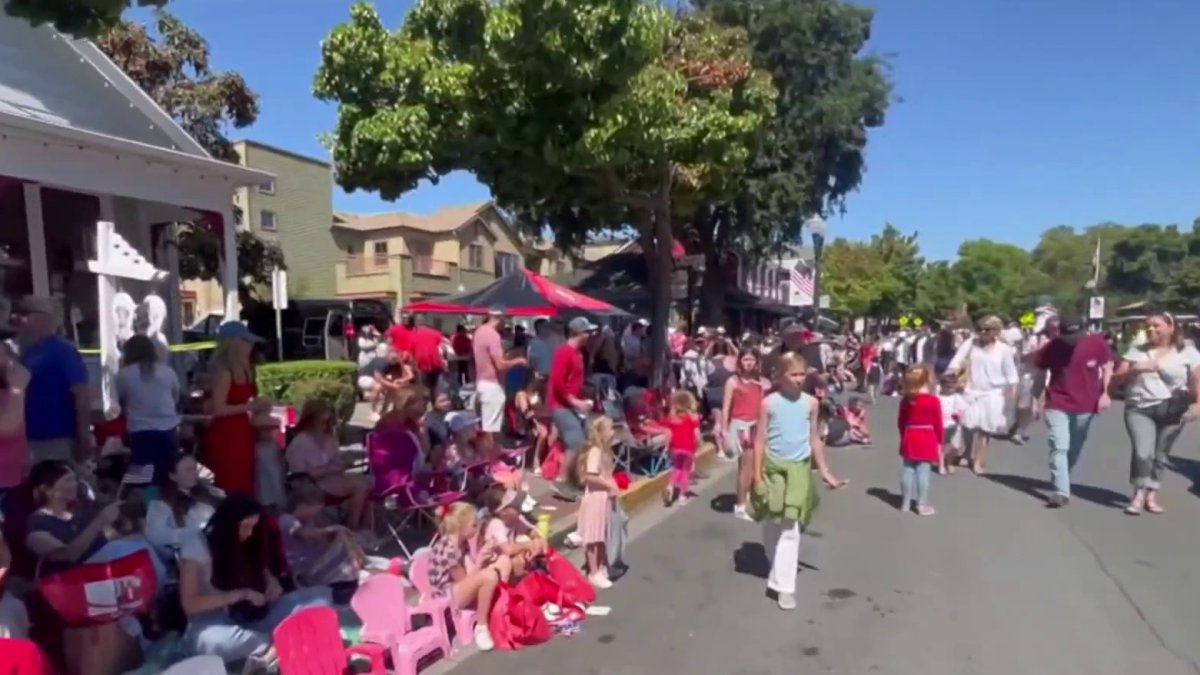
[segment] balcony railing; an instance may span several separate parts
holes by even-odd
[[[371,254],[367,255],[355,254],[350,254],[346,256],[346,271],[347,275],[368,275],[386,273],[388,265],[388,256]]]
[[[451,278],[452,264],[444,261],[436,260],[428,256],[415,256],[412,258],[413,274],[436,277]]]

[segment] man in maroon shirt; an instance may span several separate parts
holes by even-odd
[[[1034,355],[1034,365],[1050,374],[1046,391],[1045,417],[1049,429],[1050,465],[1055,492],[1048,500],[1048,507],[1057,508],[1067,505],[1070,497],[1070,471],[1079,459],[1092,419],[1111,404],[1107,392],[1113,369],[1113,356],[1107,342],[1102,335],[1085,333],[1083,319],[1077,317],[1055,317],[1048,320],[1047,331],[1052,334],[1057,330],[1059,334]]]
[[[593,403],[581,397],[585,374],[581,348],[588,338],[598,327],[583,317],[576,317],[567,323],[567,340],[553,352],[547,386],[546,404],[565,450],[564,466],[567,470],[561,474],[556,488],[561,496],[569,498],[576,496],[573,473],[577,453],[581,450],[585,442],[584,418],[593,407]]]

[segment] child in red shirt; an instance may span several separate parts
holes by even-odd
[[[900,435],[900,454],[903,460],[901,479],[901,511],[907,511],[915,500],[915,512],[923,516],[933,515],[936,511],[928,505],[929,484],[933,468],[940,460],[944,430],[944,425],[940,399],[932,393],[934,384],[932,369],[925,364],[910,367],[903,377],[903,399],[899,407],[898,424]]]
[[[677,501],[682,505],[687,503],[691,471],[695,455],[700,443],[700,418],[697,412],[698,405],[695,397],[688,390],[677,390],[671,395],[669,407],[669,416],[660,423],[670,432],[669,450],[671,458],[671,476],[664,494],[664,504],[669,506]]]

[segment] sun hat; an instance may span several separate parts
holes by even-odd
[[[218,340],[227,339],[236,339],[254,343],[260,343],[264,340],[254,333],[243,323],[239,321],[228,321],[221,324],[218,329],[216,336]]]

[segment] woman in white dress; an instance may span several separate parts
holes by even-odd
[[[973,471],[977,474],[984,473],[987,446],[992,438],[1008,436],[1011,428],[1007,413],[1014,398],[1020,381],[1013,348],[998,339],[1004,324],[996,316],[987,316],[978,323],[979,331],[975,338],[963,343],[948,366],[947,372],[966,375],[965,392],[966,406],[961,425],[965,435],[965,446],[970,454]],[[947,458],[947,464],[957,464],[961,458]]]

